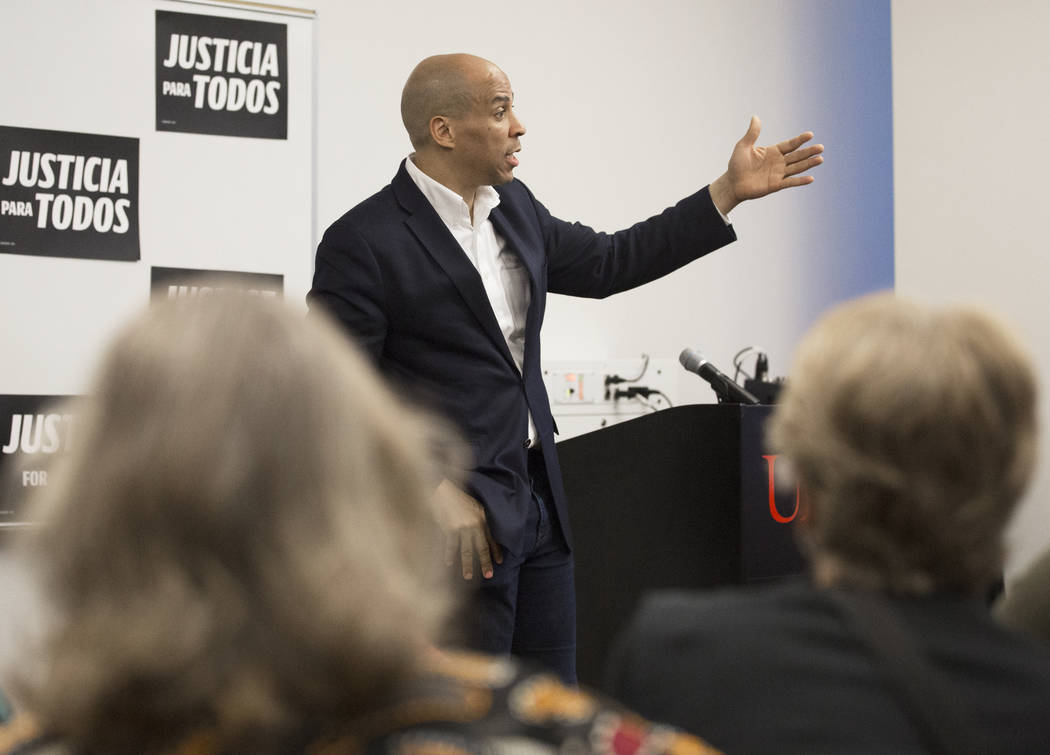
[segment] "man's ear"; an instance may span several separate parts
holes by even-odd
[[[437,146],[447,149],[453,148],[455,143],[453,128],[449,118],[445,116],[438,115],[431,118],[429,124],[429,128],[431,137]]]

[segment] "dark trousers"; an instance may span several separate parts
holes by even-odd
[[[495,565],[492,579],[481,579],[472,600],[470,620],[476,629],[476,649],[495,654],[510,654],[541,663],[554,671],[567,683],[576,684],[576,635],[574,569],[572,556],[567,547],[553,510],[551,493],[542,454],[538,448],[529,452],[529,470],[533,493],[522,554],[504,552],[504,563]]]

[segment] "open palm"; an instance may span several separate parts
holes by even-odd
[[[798,175],[822,162],[823,145],[816,145],[799,149],[814,136],[812,132],[805,132],[795,137],[772,146],[759,147],[755,145],[761,130],[761,121],[757,116],[753,116],[746,134],[735,146],[729,162],[727,174],[732,193],[737,202],[761,197],[788,187],[807,185],[813,181],[813,176]]]

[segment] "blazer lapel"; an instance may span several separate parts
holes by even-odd
[[[409,176],[403,164],[392,182],[395,195],[400,203],[411,214],[405,223],[427,251],[449,277],[485,333],[493,342],[510,365],[517,369],[493,311],[479,273],[435,211]]]
[[[501,191],[500,198],[500,205],[489,215],[496,230],[506,241],[508,249],[519,257],[528,272],[529,294],[528,311],[525,315],[525,363],[529,362],[539,354],[538,347],[546,293],[541,287],[544,258],[543,250],[538,254],[533,252],[522,236],[510,223],[503,206],[507,199]]]
[[[501,204],[494,209],[490,216],[496,230],[505,240],[510,250],[518,256],[528,272],[531,296],[526,318],[526,344],[530,334],[538,334],[542,312],[541,304],[544,300],[544,293],[539,290],[543,256],[530,253],[531,249],[524,241],[521,236],[509,222],[503,210],[503,202],[507,201],[505,196],[501,194]]]

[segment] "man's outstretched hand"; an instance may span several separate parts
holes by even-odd
[[[711,196],[717,208],[725,215],[742,201],[762,197],[785,188],[809,184],[815,179],[811,176],[799,174],[822,163],[823,144],[801,148],[814,137],[812,132],[805,132],[792,139],[781,142],[773,146],[761,147],[755,146],[761,130],[761,122],[758,116],[753,116],[747,132],[735,146],[730,158],[727,171],[710,185]]]

